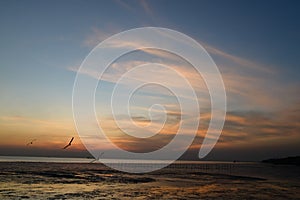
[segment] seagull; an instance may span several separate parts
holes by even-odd
[[[101,152],[98,157],[98,158],[91,161],[90,163],[95,163],[93,162],[99,161],[100,157],[105,153],[103,152]]]
[[[74,137],[72,137],[72,138],[68,144],[64,147],[62,148],[64,149],[69,148],[67,147],[71,146],[72,142],[74,139]]]
[[[32,141],[26,144],[27,146],[32,145],[35,140],[36,142],[36,139],[33,139]]]

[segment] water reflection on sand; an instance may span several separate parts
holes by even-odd
[[[34,162],[0,162],[0,199],[133,199],[228,199],[300,199],[298,192],[300,188],[299,168],[292,166],[278,166],[250,163],[234,164],[233,166],[226,168],[223,162],[223,169],[221,163],[209,163],[202,163],[202,167],[197,164],[188,163],[186,164],[182,163],[173,165],[168,168],[145,174],[132,174],[119,172],[108,168],[101,164],[97,163],[56,163]]]

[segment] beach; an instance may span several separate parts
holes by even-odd
[[[142,174],[136,174],[121,172],[107,167],[100,163],[88,163],[72,162],[65,159],[66,162],[55,160],[51,162],[23,161],[10,161],[2,159],[0,163],[0,199],[300,199],[299,191],[300,187],[300,178],[299,167],[293,166],[277,166],[268,164],[256,163],[200,162],[183,162],[175,163],[168,167],[154,172]]]

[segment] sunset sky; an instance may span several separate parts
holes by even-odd
[[[103,40],[115,34],[129,29],[148,26],[169,28],[183,33],[191,37],[201,44],[211,56],[219,68],[224,81],[227,97],[227,115],[223,131],[216,146],[206,159],[217,160],[259,160],[271,157],[295,156],[300,154],[300,46],[300,4],[296,1],[196,1],[150,0],[132,1],[0,1],[0,155],[55,156],[87,156],[88,154],[81,142],[74,125],[72,109],[72,92],[76,74],[82,62],[92,49]],[[159,148],[171,140],[178,127],[180,117],[177,99],[166,90],[152,86],[146,87],[138,91],[132,105],[133,121],[141,126],[146,126],[149,122],[148,108],[157,102],[166,105],[168,116],[166,123],[159,135],[148,140],[134,139],[122,134],[109,114],[108,101],[111,92],[121,74],[135,66],[150,60],[167,64],[186,76],[197,93],[201,109],[200,124],[194,143],[184,156],[185,159],[197,159],[197,154],[206,131],[210,116],[209,94],[201,77],[194,73],[193,68],[186,62],[171,54],[156,50],[134,52],[117,60],[98,83],[102,86],[96,92],[96,105],[97,115],[108,137],[119,146],[132,152],[148,152]],[[60,149],[74,136],[73,145],[67,150]],[[95,78],[93,71],[86,71],[85,75],[90,78]],[[164,80],[169,76],[161,71],[157,71]],[[150,129],[157,127],[155,120]],[[25,145],[36,138],[32,145]],[[119,108],[119,116],[122,116],[122,108]],[[180,88],[183,96],[185,88]],[[160,111],[156,111],[158,120]]]

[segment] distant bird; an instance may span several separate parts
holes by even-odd
[[[100,157],[105,153],[103,152],[101,152],[97,158],[97,159],[92,160],[90,163],[95,163],[93,162],[99,161]]]
[[[26,144],[26,146],[32,145],[35,140],[36,142],[36,139],[33,139],[32,141]]]
[[[72,142],[74,139],[74,137],[72,137],[72,138],[68,144],[64,147],[63,148],[63,149],[67,149],[70,145],[71,147]]]

